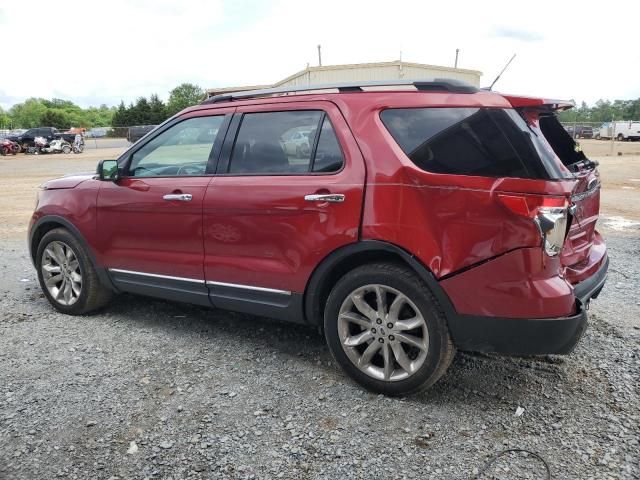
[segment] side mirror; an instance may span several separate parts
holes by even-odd
[[[103,160],[98,163],[97,169],[97,173],[100,180],[105,181],[117,181],[119,177],[118,173],[118,164],[116,160]]]

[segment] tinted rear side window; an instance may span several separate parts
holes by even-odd
[[[330,121],[323,111],[281,111],[279,112],[244,113],[235,141],[230,161],[228,173],[243,175],[262,175],[279,174],[297,175],[309,173],[331,173],[342,169],[343,155]]]
[[[382,121],[401,148],[414,163],[423,170],[435,173],[499,177],[514,177],[548,179],[552,176],[539,154],[539,147],[534,143],[540,140],[516,111],[508,109],[468,108],[413,108],[411,109],[388,109],[381,113]]]
[[[230,162],[229,173],[242,174],[291,174],[308,172],[311,163],[313,140],[322,117],[322,111],[284,111],[280,112],[249,113],[244,115],[235,142]]]

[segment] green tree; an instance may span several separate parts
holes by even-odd
[[[127,119],[128,115],[127,108],[122,100],[114,113],[111,121],[111,125],[115,127],[122,127],[127,126]]]
[[[58,129],[65,129],[70,127],[71,123],[68,117],[63,110],[56,109],[47,109],[41,117],[40,122],[41,126],[49,126],[54,127]]]
[[[171,116],[187,107],[200,103],[205,97],[205,93],[203,89],[196,85],[189,83],[184,83],[171,90],[167,106],[167,110],[168,116]]]
[[[167,108],[163,102],[159,99],[158,95],[154,94],[149,97],[150,115],[150,124],[155,125],[162,123],[167,117]]]
[[[134,105],[134,109],[136,121],[135,125],[147,125],[151,123],[151,109],[149,103],[145,97],[139,97]]]
[[[41,119],[48,107],[43,103],[43,99],[35,98],[29,98],[23,103],[12,106],[9,112],[15,126],[22,128],[29,128],[41,126]]]
[[[6,128],[10,128],[12,127],[12,123],[10,115],[6,112],[0,107],[0,128],[4,129]]]

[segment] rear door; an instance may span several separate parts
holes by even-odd
[[[247,301],[268,309],[290,306],[301,295],[312,272],[322,259],[337,248],[358,241],[365,177],[364,161],[349,128],[337,107],[329,102],[319,101],[238,107],[224,145],[216,176],[207,189],[204,201],[204,220],[205,276],[214,304],[230,308],[274,314],[265,310],[250,310]],[[308,148],[296,147],[292,139],[298,133],[309,139]]]

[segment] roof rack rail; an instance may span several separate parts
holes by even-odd
[[[475,93],[480,91],[475,87],[463,81],[452,79],[436,79],[430,80],[400,80],[357,82],[353,82],[329,84],[323,84],[289,87],[282,87],[254,90],[242,91],[225,94],[215,95],[205,100],[200,104],[210,104],[235,100],[262,97],[274,95],[283,95],[294,94],[302,92],[323,93],[336,93],[362,92],[368,89],[374,90],[378,87],[412,86],[419,91],[447,91],[453,93]]]

